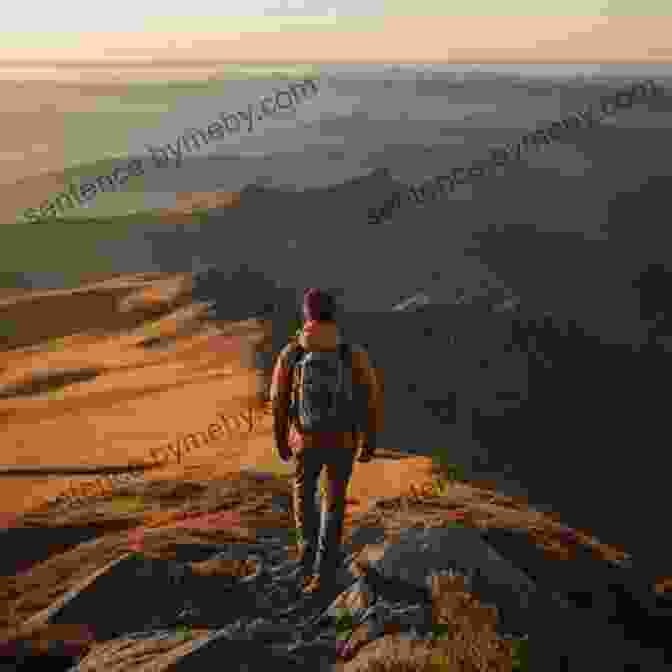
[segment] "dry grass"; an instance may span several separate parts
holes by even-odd
[[[220,577],[224,576],[236,579],[242,578],[253,575],[258,570],[257,563],[251,559],[240,560],[226,559],[211,559],[205,561],[188,563],[192,570],[198,576],[210,577],[215,576]]]
[[[498,613],[496,607],[483,605],[472,595],[466,589],[464,577],[454,573],[446,573],[432,576],[432,599],[433,621],[443,632],[443,637],[436,642],[437,653],[447,667],[453,666],[457,669],[483,672],[487,670],[508,671],[512,670],[512,643],[502,639],[497,633]]]
[[[511,671],[514,669],[511,660],[490,665],[486,662],[480,662],[477,655],[461,657],[455,654],[454,650],[441,641],[434,643],[407,639],[397,635],[385,635],[362,650],[361,654],[343,667],[344,672],[487,672]]]
[[[174,633],[145,641],[141,641],[128,637],[123,637],[92,645],[88,656],[80,665],[81,672],[97,672],[101,670],[109,670],[115,672],[122,672],[128,670],[142,670],[146,672],[164,670],[181,657],[186,654],[200,641],[213,634],[211,630],[199,628],[178,628]]]
[[[433,621],[437,638],[427,641],[407,639],[394,632],[396,628],[391,624],[383,636],[365,645],[357,652],[355,643],[352,654],[356,656],[342,666],[343,672],[512,672],[514,668],[514,642],[501,638],[496,632],[498,617],[496,608],[483,605],[466,590],[463,576],[451,573],[433,575],[431,588]]]

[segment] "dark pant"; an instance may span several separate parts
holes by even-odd
[[[293,487],[293,500],[296,529],[301,532],[304,542],[304,568],[307,573],[328,574],[335,570],[339,560],[345,510],[345,500],[348,484],[352,474],[354,457],[354,448],[349,445],[324,447],[311,445],[294,451],[295,475]],[[317,510],[316,499],[319,480],[323,467],[326,472],[326,500],[321,503],[321,514]]]

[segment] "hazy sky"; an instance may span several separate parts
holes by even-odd
[[[650,19],[643,35],[640,23],[624,40],[624,22],[610,23],[608,17],[670,15],[670,4],[665,0],[566,0],[561,3],[541,3],[530,0],[473,0],[467,3],[454,0],[416,0],[411,3],[400,0],[246,0],[242,2],[215,0],[115,0],[109,3],[92,3],[88,0],[62,0],[46,3],[42,0],[21,0],[3,18],[0,34],[0,59],[81,58],[141,57],[143,47],[165,57],[190,58],[235,58],[236,50],[229,48],[231,41],[241,40],[241,58],[295,58],[295,53],[283,53],[283,43],[272,41],[265,50],[261,42],[249,42],[246,33],[302,33],[306,44],[297,43],[298,51],[315,52],[315,58],[351,58],[353,45],[341,36],[338,45],[325,45],[324,54],[319,53],[320,41],[310,39],[311,34],[336,33],[377,33],[381,43],[360,54],[362,58],[375,58],[384,46],[386,53],[379,58],[390,58],[390,50],[398,49],[402,60],[409,56],[408,44],[440,43],[446,53],[455,42],[457,50],[471,45],[488,47],[493,30],[498,32],[494,47],[520,44],[520,48],[540,51],[558,47],[550,43],[579,37],[594,25],[602,27],[601,34],[595,36],[597,52],[605,37],[604,25],[619,33],[618,41],[626,59],[633,57],[632,42],[646,44],[640,55],[658,58],[662,49],[670,60],[668,23]],[[450,22],[459,17],[491,17],[481,32],[476,25],[466,40],[462,21]],[[494,16],[526,18],[523,22],[491,27]],[[566,18],[538,21],[531,34],[529,18],[557,16]],[[202,41],[195,38],[198,34],[209,35],[213,43],[204,47]],[[118,36],[134,32],[139,39],[126,40]],[[397,21],[402,17],[412,17],[412,25]],[[405,38],[400,42],[396,34],[401,30]],[[426,50],[417,57],[434,53]],[[216,43],[224,47],[219,54]],[[658,33],[668,38],[659,41]]]
[[[250,19],[236,22],[227,30],[248,29],[252,30],[264,25],[263,16],[347,17],[370,16],[410,16],[505,15],[539,16],[560,15],[567,16],[662,15],[669,14],[669,3],[664,0],[571,0],[553,3],[541,3],[530,0],[478,0],[467,3],[448,0],[416,0],[412,3],[395,0],[247,0],[240,2],[213,0],[145,0],[140,4],[135,0],[118,0],[108,3],[92,3],[88,0],[62,0],[48,4],[41,0],[30,0],[13,4],[11,13],[3,18],[3,29],[8,32],[23,31],[118,31],[155,29],[164,30],[207,30],[226,27],[224,22],[231,17]],[[211,26],[212,19],[223,21],[221,25]]]

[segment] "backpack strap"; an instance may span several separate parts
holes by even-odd
[[[288,353],[287,360],[287,365],[291,376],[294,368],[305,353],[304,349],[300,344],[296,344],[294,348]]]
[[[289,352],[287,357],[288,377],[290,388],[290,418],[296,410],[295,406],[296,402],[295,394],[296,392],[295,368],[306,351],[298,342],[293,349]]]
[[[289,371],[289,375],[292,377],[294,369],[306,351],[301,345],[297,344],[287,356],[287,364]],[[349,345],[345,343],[339,344],[339,348],[340,357],[345,361],[350,353],[352,356],[352,351]]]
[[[350,367],[350,378],[352,383],[353,375],[354,375],[352,370],[354,365],[352,353],[352,349],[350,345],[346,343],[341,343],[338,348],[341,360],[345,365]],[[350,389],[351,396],[353,391]]]

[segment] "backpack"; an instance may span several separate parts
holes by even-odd
[[[290,353],[288,362],[292,389],[290,403],[289,416],[298,426],[302,432],[349,432],[355,430],[356,418],[353,395],[352,350],[348,344],[340,344],[337,350],[323,351],[306,351],[298,343]]]

